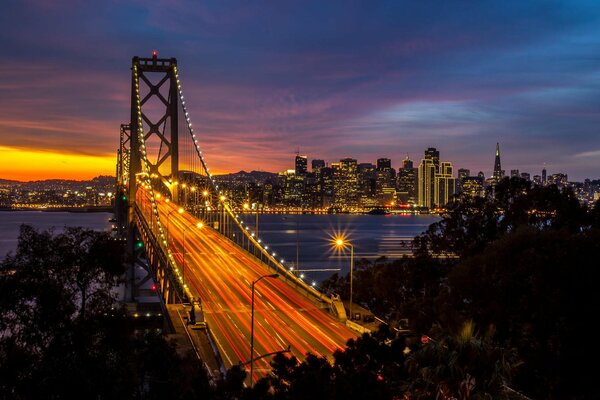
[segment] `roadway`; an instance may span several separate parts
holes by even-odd
[[[182,268],[184,256],[183,278],[195,298],[201,299],[205,318],[219,349],[226,368],[249,361],[250,356],[251,306],[251,283],[260,277],[275,272],[210,227],[197,228],[199,220],[186,212],[182,213],[177,212],[177,206],[161,199],[157,203],[163,228],[168,228],[168,242],[177,264]],[[307,353],[323,356],[332,361],[334,351],[344,349],[348,339],[356,338],[356,334],[328,313],[296,290],[280,275],[279,279],[265,278],[255,284],[254,329],[254,357],[290,348],[290,353],[302,361]],[[254,380],[270,371],[269,357],[254,361]]]

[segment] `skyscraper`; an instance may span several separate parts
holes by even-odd
[[[432,160],[433,164],[435,164],[437,168],[438,165],[439,167],[439,151],[436,150],[436,148],[428,148],[425,152],[425,158],[428,159]]]
[[[377,160],[376,177],[376,194],[378,199],[379,205],[383,206],[383,205],[391,203],[395,198],[396,181],[395,172],[391,167],[391,160],[387,158],[380,158]]]
[[[504,174],[501,167],[501,166],[499,144],[498,142],[496,146],[495,158],[493,175],[492,177],[496,184],[497,183],[503,178]]]
[[[418,206],[430,208],[434,205],[434,197],[435,175],[437,171],[433,158],[428,157],[427,152],[425,154],[425,158],[421,160],[418,171]]]
[[[391,160],[387,158],[381,158],[377,160],[377,170],[387,170],[391,169]]]
[[[404,161],[403,159],[403,168],[398,169],[397,182],[397,192],[396,194],[398,202],[402,204],[417,204],[417,188],[418,184],[417,177],[417,169],[413,167],[413,161],[408,158],[408,155]]]
[[[335,190],[335,206],[345,210],[356,207],[358,199],[358,176],[357,159],[346,158],[339,161],[339,169],[336,171],[334,184]]]
[[[452,175],[452,166],[450,162],[442,162],[440,166],[439,153],[435,148],[428,148],[425,152],[424,158],[419,166],[418,177],[418,202],[419,206],[430,208],[437,206],[444,206],[455,193],[455,179]]]
[[[296,155],[295,162],[295,174],[298,176],[306,175],[307,171],[307,156]]]
[[[361,202],[361,206],[371,206],[375,205],[376,181],[376,167],[371,163],[359,163],[358,166],[358,171],[359,187]]]
[[[545,166],[542,171],[541,182],[542,186],[545,186],[547,183],[547,172],[545,168]]]
[[[434,201],[436,206],[442,206],[447,204],[455,193],[455,179],[453,176],[453,168],[450,162],[446,161],[442,162],[435,177],[434,194]]]

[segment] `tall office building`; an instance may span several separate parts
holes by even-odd
[[[501,167],[500,152],[499,148],[499,144],[498,142],[496,146],[495,159],[494,166],[493,175],[492,177],[495,183],[498,183],[504,176],[504,172]]]
[[[403,162],[403,167],[398,170],[397,179],[397,190],[396,195],[397,201],[401,204],[417,204],[417,169],[413,167],[413,161],[407,157]]]
[[[541,183],[544,187],[547,183],[547,172],[545,168],[545,166],[542,171],[541,182]]]
[[[395,200],[395,190],[396,186],[395,177],[395,170],[392,169],[391,164],[391,160],[387,158],[381,158],[377,160],[376,177],[376,194],[378,201],[378,205],[383,206],[389,204]]]
[[[339,161],[339,169],[336,171],[334,183],[335,191],[335,206],[344,209],[348,209],[356,207],[358,202],[358,176],[357,159],[346,158]]]
[[[520,175],[521,178],[526,180],[529,181],[531,180],[530,174],[525,172],[522,172]]]
[[[518,169],[512,169],[510,173],[510,176],[513,177],[519,177],[520,175],[520,173]]]
[[[435,185],[435,177],[439,164],[439,152],[434,148],[428,148],[425,152],[418,170],[418,206],[430,208],[435,205],[434,197]]]
[[[434,199],[435,205],[439,206],[443,206],[447,204],[455,193],[455,179],[453,176],[453,168],[451,162],[442,162],[438,171],[435,177],[434,194]]]
[[[304,175],[308,172],[307,167],[307,156],[296,155],[295,160],[295,172],[296,176],[300,176]]]
[[[282,198],[285,205],[298,207],[302,206],[303,194],[305,192],[303,175],[297,175],[295,170],[291,169],[278,173],[281,188],[282,186]]]
[[[455,193],[455,180],[452,174],[452,166],[450,162],[442,162],[440,166],[439,153],[435,148],[428,148],[425,152],[425,156],[422,160],[418,172],[418,205],[422,207],[432,208],[445,205]]]
[[[371,207],[376,205],[376,199],[375,201],[377,175],[376,174],[376,167],[371,163],[359,163],[358,166],[359,193],[361,206],[366,207]]]
[[[333,163],[331,167],[325,167],[321,168],[319,176],[319,183],[321,187],[321,201],[322,207],[328,208],[333,205],[335,189],[335,176],[336,170]]]
[[[433,164],[437,166],[435,167],[439,166],[439,151],[436,150],[436,148],[427,148],[429,149],[425,150],[425,158],[428,159],[432,160]]]
[[[391,169],[391,160],[387,158],[381,158],[377,160],[377,170],[387,170]]]

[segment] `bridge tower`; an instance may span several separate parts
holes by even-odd
[[[132,75],[130,141],[129,190],[128,197],[130,206],[134,201],[137,188],[136,176],[142,172],[140,154],[143,150],[147,152],[149,171],[155,189],[169,195],[173,201],[178,202],[179,161],[178,156],[178,111],[179,101],[176,74],[177,62],[175,58],[164,59],[158,58],[156,50],[150,58],[132,57]],[[145,149],[141,149],[141,145],[138,133],[141,127],[143,130]],[[138,114],[138,104],[136,98],[139,93],[140,98]],[[139,79],[135,80],[135,70]],[[141,123],[137,116],[141,114]]]
[[[137,291],[135,272],[137,267],[148,268],[144,263],[148,262],[155,278],[167,277],[166,266],[170,262],[154,250],[160,246],[146,230],[140,228],[140,221],[136,213],[136,196],[139,182],[150,182],[155,191],[171,198],[174,202],[178,202],[179,153],[178,110],[181,106],[177,80],[177,62],[175,58],[158,58],[157,52],[153,52],[150,58],[132,57],[131,105],[130,124],[121,124],[117,166],[117,193],[115,205],[118,226],[116,231],[120,237],[127,240],[132,263],[126,278],[129,287],[128,296],[133,302]],[[163,300],[169,303],[180,297],[168,279],[163,279],[162,292],[164,296]],[[142,243],[152,244],[145,248]]]
[[[119,238],[125,238],[128,224],[128,194],[130,154],[130,142],[131,130],[129,124],[121,124],[120,129],[120,142],[117,154],[116,179],[115,210],[117,234]]]

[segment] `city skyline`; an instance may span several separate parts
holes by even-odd
[[[344,159],[355,159],[357,162],[371,164],[375,166],[379,160],[384,159],[389,160],[392,169],[399,170],[402,168],[402,164],[407,160],[417,164],[423,159],[423,154],[417,155],[406,154],[402,157],[395,159],[391,159],[379,157],[375,160],[363,160],[350,155],[336,160],[332,160],[321,158],[318,155],[313,157],[306,154],[301,154],[297,152],[295,155],[305,158],[307,163],[304,167],[313,172],[314,168],[308,168],[308,161],[323,161],[325,167],[337,163]],[[94,170],[90,169],[90,178],[71,179],[60,176],[50,176],[46,178],[36,179],[13,179],[0,176],[0,180],[12,180],[22,182],[28,182],[48,180],[73,180],[86,181],[97,177],[106,176],[115,176],[109,170],[105,175],[99,174]],[[453,164],[455,170],[452,175],[456,178],[459,178],[459,169],[465,169],[470,170],[473,176],[479,173],[483,173],[486,178],[491,178],[495,177],[496,160],[493,161],[493,167],[488,169],[488,174],[483,170],[476,170],[466,165],[462,165],[460,161],[447,160]],[[550,170],[545,163],[537,170],[523,170],[514,166],[508,169],[504,168],[500,170],[508,177],[512,171],[516,171],[520,173],[526,173],[532,176],[536,175],[540,175],[545,172],[549,174],[553,173],[557,173],[569,175],[568,171]],[[267,169],[255,170],[259,172],[267,172],[275,174],[295,169],[293,153],[288,160],[288,165],[279,170],[271,169]],[[244,171],[249,172],[251,171],[242,169],[214,173],[215,176],[238,173]],[[585,176],[578,180],[570,179],[571,182],[582,182],[586,179],[598,179],[598,176]],[[83,157],[72,156],[73,159],[80,159]],[[11,154],[7,154],[10,164]],[[430,148],[436,149],[434,146]],[[503,154],[503,160],[505,155]]]
[[[259,170],[276,172],[291,168],[296,149],[310,157],[334,161],[350,157],[370,162],[386,157],[398,168],[407,153],[417,162],[424,148],[436,147],[458,168],[492,174],[494,145],[500,142],[504,167],[537,174],[543,170],[566,173],[572,182],[600,176],[599,91],[597,81],[600,59],[595,56],[600,45],[600,5],[583,2],[560,4],[509,2],[494,5],[439,2],[420,4],[394,2],[360,5],[309,3],[254,4],[237,7],[217,3],[155,2],[150,7],[138,2],[97,4],[7,1],[0,16],[0,48],[3,54],[0,82],[4,95],[0,101],[0,155],[3,159],[0,178],[22,180],[48,179],[86,179],[115,172],[119,125],[129,119],[131,56],[149,56],[154,49],[163,57],[177,57],[190,113],[208,164],[215,173]]]

